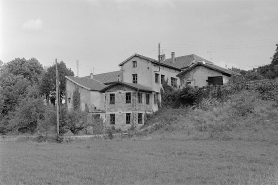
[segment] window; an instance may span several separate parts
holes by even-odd
[[[161,84],[165,82],[165,75],[161,75]]]
[[[115,114],[110,114],[110,124],[113,125],[115,124]]]
[[[91,116],[95,119],[100,119],[100,114],[94,114]]]
[[[115,94],[110,94],[110,104],[115,104]]]
[[[172,77],[171,78],[171,86],[176,87],[177,87],[177,79]]]
[[[159,74],[155,73],[155,83],[159,83]]]
[[[143,124],[143,113],[138,113],[138,124]]]
[[[142,103],[142,93],[138,93],[138,103]]]
[[[133,61],[133,68],[136,68],[137,66],[137,61]]]
[[[150,100],[150,94],[146,94],[146,104],[148,104],[149,106]]]
[[[131,119],[131,113],[126,113],[126,124],[130,124],[130,119],[131,121],[130,117]]]
[[[126,93],[126,103],[131,103],[131,93]]]
[[[133,78],[133,83],[137,83],[137,74],[132,74]]]
[[[158,102],[158,93],[155,93],[154,96],[154,104],[157,104]]]
[[[208,80],[207,81],[209,85],[223,85],[223,77],[221,76],[217,76],[213,77],[208,77]]]

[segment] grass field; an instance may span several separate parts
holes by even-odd
[[[117,138],[110,140],[94,140],[65,142],[61,143],[45,142],[18,141],[9,142],[0,139],[0,184],[98,184],[102,185],[111,184],[159,185],[164,184],[210,184],[271,185],[278,184],[278,102],[262,100],[259,95],[253,92],[242,92],[231,97],[230,101],[220,104],[217,100],[204,102],[205,109],[191,109],[187,108],[175,109],[162,109],[149,118],[145,127],[156,123],[152,130],[142,133],[134,133],[133,137]]]
[[[150,137],[135,140],[79,141],[58,144],[54,143],[18,142],[0,142],[1,170],[1,184],[109,184],[217,184],[278,184],[278,168],[276,167],[278,159],[278,149],[277,145],[265,142],[255,142],[235,140],[224,141],[212,140],[189,140],[165,138],[159,139]]]

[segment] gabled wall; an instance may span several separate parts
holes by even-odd
[[[129,129],[132,125],[138,128],[138,127],[143,125],[144,123],[144,117],[146,113],[152,113],[153,100],[151,94],[153,93],[149,92],[143,92],[137,91],[131,88],[127,87],[123,85],[118,85],[109,89],[104,93],[105,105],[105,110],[106,114],[105,118],[107,127],[112,126],[113,126],[117,129],[119,128],[123,130],[125,130]],[[131,122],[130,124],[126,124],[126,116],[127,112],[131,114]],[[110,122],[110,116],[111,114],[115,114],[115,125],[111,125]],[[143,122],[142,124],[138,124],[138,113],[141,113],[143,116]],[[131,93],[131,103],[126,103],[126,93]],[[115,104],[111,104],[110,101],[110,97],[111,93],[115,95]],[[138,103],[138,92],[142,93],[142,103]],[[149,104],[146,104],[146,94],[150,94],[150,99]]]
[[[80,94],[80,106],[82,111],[85,111],[86,103],[88,107],[89,108],[89,112],[93,112],[96,110],[103,110],[104,108],[103,104],[103,100],[101,97],[101,93],[97,91],[89,91],[89,90],[79,86],[80,85],[78,85],[67,79],[66,80],[66,94],[67,100],[66,98],[68,110],[74,109],[73,108],[73,94],[75,90],[78,90]],[[70,101],[69,99],[70,97]]]
[[[208,68],[203,66],[198,66],[183,74],[179,77],[181,82],[181,86],[186,86],[187,82],[187,81],[191,81],[191,86],[196,87],[194,86],[201,87],[208,86],[208,81],[207,83],[208,77],[221,76],[223,77],[223,84],[229,83],[228,82],[230,77],[222,73]]]
[[[177,87],[180,87],[180,80],[176,75],[181,72],[178,70],[173,69],[161,66],[160,67],[160,71],[158,65],[154,64],[147,60],[143,59],[139,57],[133,57],[122,66],[123,74],[123,82],[133,83],[133,78],[132,74],[137,74],[137,83],[149,87],[154,91],[155,91],[152,95],[152,99],[154,99],[154,95],[157,93],[158,98],[161,103],[161,97],[160,90],[162,86],[161,81],[161,75],[165,75],[165,80],[169,79],[168,80],[168,84],[171,85],[171,77],[176,78],[177,80]],[[158,109],[158,102],[157,104],[153,104],[152,107],[153,111],[157,111]],[[158,81],[158,83],[155,82],[155,73],[159,74]],[[137,61],[137,67],[133,68],[133,61]]]

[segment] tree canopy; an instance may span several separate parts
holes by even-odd
[[[40,88],[40,90],[48,99],[51,92],[56,92],[56,66],[55,64],[49,67],[48,67],[42,79],[42,82]],[[60,88],[60,95],[63,97],[65,95],[66,87],[66,80],[65,76],[74,76],[74,72],[71,69],[67,68],[66,64],[62,61],[61,62],[57,64],[59,74]]]
[[[10,74],[17,75],[21,75],[25,78],[32,83],[39,83],[39,81],[43,73],[44,72],[43,67],[38,61],[37,59],[33,58],[26,60],[25,58],[19,59],[21,58],[17,58],[13,60],[4,65],[3,70],[4,70],[3,74],[4,72],[3,76]]]

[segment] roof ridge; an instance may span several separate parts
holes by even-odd
[[[84,88],[90,91],[93,90],[94,92],[94,90],[98,91],[102,88],[106,87],[106,85],[101,82],[100,82],[97,80],[91,78],[85,77],[79,77],[69,76],[65,76],[66,78],[67,79],[79,86]],[[91,86],[93,84],[95,84],[97,86],[101,86],[101,88],[97,87],[92,87],[95,85]]]
[[[81,77],[83,78],[90,79],[102,84],[102,85],[106,85],[105,84],[93,78],[89,77]]]
[[[94,74],[94,76],[104,74],[117,72],[120,72],[122,70],[118,70],[116,71],[106,72],[104,73]]]
[[[179,58],[189,56],[195,55],[196,56],[198,55],[192,54],[188,55],[178,56],[176,57],[175,55],[175,58]],[[172,59],[170,58],[172,57],[165,59],[166,60]]]

